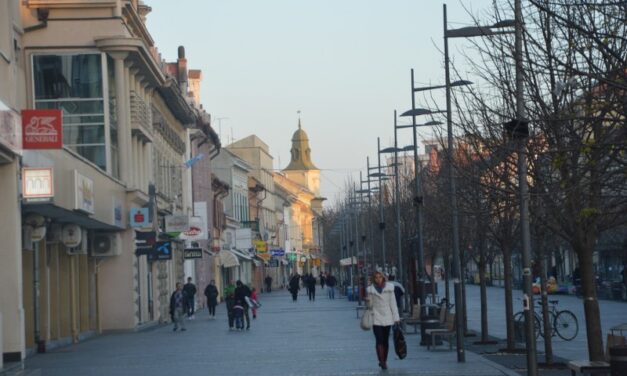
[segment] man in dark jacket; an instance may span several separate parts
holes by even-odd
[[[336,279],[332,274],[328,273],[326,277],[326,284],[328,287],[328,295],[329,299],[335,299],[335,287],[337,283]]]
[[[244,316],[246,324],[246,330],[250,329],[249,307],[245,298],[251,296],[251,291],[249,287],[238,280],[236,281],[235,296],[235,301],[239,300],[242,302],[244,309]]]
[[[205,287],[204,294],[206,297],[208,310],[210,319],[215,319],[215,310],[217,303],[217,298],[219,294],[214,280],[211,280],[209,284]]]
[[[305,282],[307,286],[308,290],[308,296],[310,301],[315,301],[316,280],[316,278],[310,273]]]
[[[176,286],[176,290],[172,294],[170,300],[170,313],[174,326],[173,331],[177,330],[180,325],[181,331],[185,331],[184,316],[187,305],[187,298],[186,294],[183,290],[183,286],[181,282],[177,282]]]
[[[265,279],[264,281],[266,286],[266,292],[270,293],[271,292],[272,280],[273,280],[271,276],[268,275]]]
[[[194,319],[195,301],[195,295],[197,291],[196,286],[192,282],[192,278],[188,276],[187,283],[184,285],[183,290],[186,294],[187,300],[187,304],[186,311],[188,319]]]
[[[290,279],[289,284],[289,290],[292,296],[293,302],[297,302],[298,293],[300,289],[300,284],[299,286],[300,280],[300,276],[296,273],[294,273]]]

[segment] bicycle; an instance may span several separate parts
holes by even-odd
[[[577,336],[579,329],[578,321],[575,315],[570,310],[557,310],[558,300],[549,300],[549,311],[551,327],[552,331],[551,335],[552,337],[556,335],[566,341],[571,341]],[[534,316],[535,334],[536,340],[540,336],[544,337],[545,336],[541,313],[534,311]],[[514,314],[514,320],[518,322],[524,322],[525,318],[523,310]],[[541,303],[539,300],[538,305],[541,309]]]

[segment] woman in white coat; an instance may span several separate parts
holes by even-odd
[[[381,369],[387,369],[387,360],[389,345],[389,336],[392,325],[400,322],[399,313],[397,307],[393,284],[386,282],[385,276],[380,272],[373,272],[372,279],[372,283],[367,289],[367,296],[368,304],[374,314],[373,327],[373,331],[376,341],[376,349],[377,355]]]

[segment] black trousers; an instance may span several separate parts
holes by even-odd
[[[211,316],[215,316],[215,312],[216,306],[215,304],[208,304],[208,309],[210,317]]]
[[[377,346],[383,346],[385,349],[387,355],[387,350],[389,347],[389,336],[391,328],[391,326],[381,326],[373,325],[373,332],[375,336]]]
[[[315,300],[315,290],[316,292],[315,288],[309,288],[308,291],[309,300]]]

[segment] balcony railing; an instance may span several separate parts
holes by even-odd
[[[250,228],[252,231],[259,232],[259,221],[257,220],[253,220],[255,221],[242,221],[241,224],[242,228]]]

